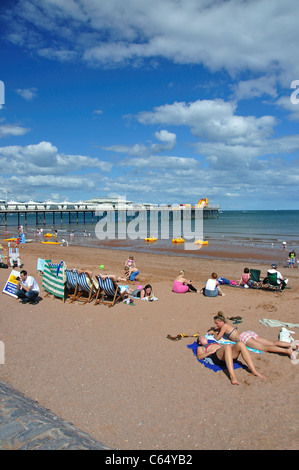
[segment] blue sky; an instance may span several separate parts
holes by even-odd
[[[0,100],[0,197],[22,201],[35,200],[76,201],[105,196],[123,196],[136,202],[169,203],[196,203],[200,197],[208,197],[211,203],[219,203],[223,209],[298,209],[299,183],[299,91],[298,28],[299,4],[297,0],[141,0],[3,0],[0,12],[0,78],[4,99]]]

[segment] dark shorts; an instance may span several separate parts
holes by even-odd
[[[225,361],[219,359],[217,355],[217,351],[215,352],[211,355],[209,356],[212,360],[214,364],[220,367],[226,366],[226,365]]]

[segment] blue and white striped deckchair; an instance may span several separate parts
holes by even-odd
[[[115,282],[110,276],[102,280],[101,276],[96,276],[99,286],[96,297],[95,304],[102,303],[106,304],[110,307],[114,306],[117,302],[124,299],[126,292],[121,293],[119,286]]]
[[[67,275],[67,286],[74,289],[74,293],[69,296],[71,304],[75,301],[79,301],[85,304],[91,301],[95,297],[97,293],[97,289],[92,279],[88,273],[84,272],[80,272],[80,273],[76,270],[68,270]]]
[[[67,269],[66,272],[66,286],[68,290],[68,291],[72,291],[72,293],[67,295],[69,300],[70,298],[70,302],[76,301],[78,296],[82,295],[82,293],[79,293],[78,290],[77,272],[69,269]]]

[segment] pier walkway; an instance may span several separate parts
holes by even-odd
[[[181,208],[172,208],[168,206],[162,207],[155,207],[150,209],[146,208],[127,208],[123,209],[117,208],[109,208],[99,205],[96,209],[87,207],[76,208],[72,207],[60,208],[17,208],[19,207],[12,208],[0,206],[0,225],[4,225],[5,227],[9,224],[20,225],[27,225],[28,220],[28,216],[35,218],[35,225],[45,225],[49,223],[53,225],[67,223],[69,224],[82,222],[86,223],[87,219],[91,223],[95,223],[105,216],[113,217],[117,220],[129,221],[140,215],[146,220],[153,218],[159,217],[163,212],[165,216],[171,214],[171,218],[176,220],[185,217],[195,218],[195,211],[200,209],[193,208],[191,209]],[[219,215],[220,206],[216,205],[208,205],[202,209],[202,214],[204,219],[211,218],[217,218]],[[10,216],[14,216],[13,219],[8,220]],[[31,225],[33,223],[31,218]]]

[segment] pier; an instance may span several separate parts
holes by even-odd
[[[5,203],[3,200],[0,204],[0,226],[17,225],[28,225],[28,216],[32,215],[36,226],[51,224],[54,225],[66,223],[73,224],[79,224],[83,217],[83,224],[88,217],[89,223],[96,223],[104,217],[114,217],[116,220],[129,221],[139,216],[148,220],[151,213],[154,213],[154,218],[164,212],[172,214],[173,221],[184,216],[194,218],[195,211],[199,209],[194,206],[188,208],[184,207],[165,205],[161,206],[146,204],[129,204],[113,203],[108,204],[102,203],[98,204],[88,203],[53,203],[49,204],[45,203]],[[204,219],[209,218],[215,218],[219,216],[220,205],[207,205],[202,210]],[[30,225],[34,225],[31,217]],[[10,222],[8,219],[13,215]]]

